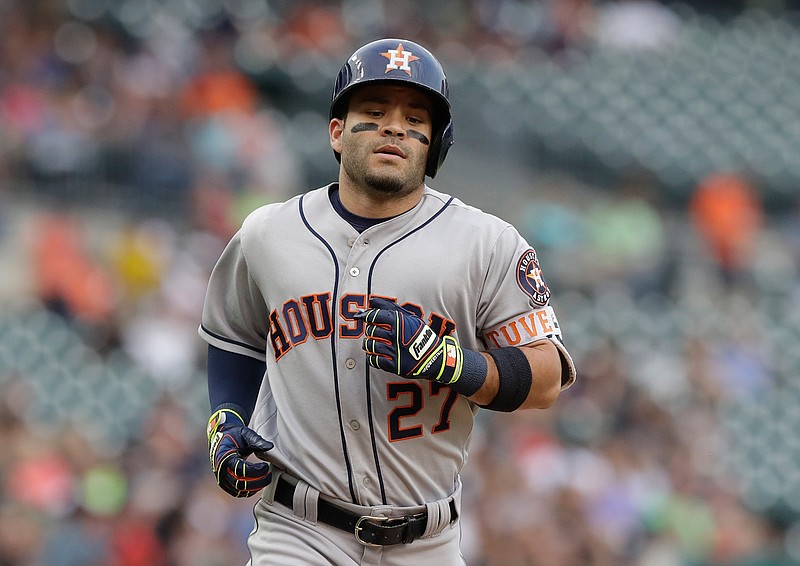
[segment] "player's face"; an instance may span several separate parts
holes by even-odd
[[[432,132],[433,107],[430,99],[416,88],[385,84],[381,85],[366,85],[360,88],[350,97],[348,114],[338,127],[332,126],[332,144],[341,154],[342,169],[347,180],[364,189],[387,195],[406,195],[424,184],[425,168]]]

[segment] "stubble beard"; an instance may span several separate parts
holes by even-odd
[[[364,185],[376,193],[380,193],[388,196],[393,195],[404,195],[411,191],[417,185],[410,185],[401,178],[396,176],[384,176],[371,171],[365,171],[363,178]]]
[[[351,151],[348,155],[343,154],[341,164],[346,174],[356,185],[373,194],[388,197],[397,197],[404,196],[412,192],[424,183],[424,171],[411,168],[393,173],[383,173],[369,168],[367,161],[370,156],[354,156]]]

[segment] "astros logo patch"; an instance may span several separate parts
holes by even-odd
[[[392,70],[401,70],[405,71],[407,75],[411,76],[411,70],[410,63],[419,59],[419,57],[413,55],[411,51],[406,51],[401,43],[399,43],[396,49],[390,49],[386,52],[379,53],[390,61],[386,65],[385,74]]]
[[[526,294],[530,296],[534,303],[539,306],[545,306],[550,299],[551,293],[543,277],[535,251],[529,248],[521,257],[517,266],[517,281],[519,286]]]

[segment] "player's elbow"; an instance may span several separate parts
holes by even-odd
[[[548,408],[554,404],[558,398],[561,390],[560,383],[560,372],[556,375],[556,379],[551,379],[551,376],[547,376],[544,384],[539,388],[535,397],[535,402],[532,408],[544,409]]]
[[[560,356],[555,347],[550,342],[543,342],[538,349],[537,363],[532,364],[532,388],[526,406],[532,408],[546,409],[554,404],[560,395],[562,380],[562,366]]]

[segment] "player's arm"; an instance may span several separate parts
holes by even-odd
[[[207,366],[208,391],[211,408],[214,409],[223,404],[236,404],[241,410],[243,419],[248,423],[255,406],[257,397],[266,368],[265,362],[251,357],[223,350],[212,345],[208,345]]]
[[[208,390],[212,412],[208,425],[209,454],[212,470],[219,486],[228,493],[236,497],[248,497],[253,495],[271,482],[271,473],[268,462],[249,462],[245,459],[252,453],[264,460],[264,453],[273,447],[272,443],[264,439],[247,426],[254,408],[266,367],[264,362],[250,357],[209,346],[208,351]]]
[[[550,340],[540,340],[534,343],[514,348],[503,348],[490,353],[482,352],[481,356],[486,360],[487,368],[485,380],[479,390],[467,398],[479,405],[488,408],[502,407],[511,408],[521,400],[521,404],[514,410],[521,409],[546,408],[553,404],[559,396],[562,386],[562,361],[559,352]]]
[[[496,350],[490,354],[486,352],[480,353],[486,361],[486,382],[468,399],[483,407],[492,408],[494,404],[499,407],[505,406],[511,409],[518,401],[522,402],[516,409],[545,409],[555,402],[561,390],[561,357],[556,348],[550,340],[541,340],[516,348],[502,348],[503,352]],[[501,387],[501,380],[514,382],[506,387]],[[505,393],[506,399],[500,399]]]
[[[481,406],[491,410],[509,412],[521,409],[549,407],[556,399],[562,386],[562,359],[555,345],[549,340],[541,340],[519,347],[497,348],[484,353],[462,348],[454,336],[439,337],[420,317],[393,302],[374,297],[370,302],[370,308],[357,315],[365,320],[365,335],[363,346],[370,366],[407,378],[432,380],[447,386]]]
[[[249,242],[256,242],[259,234],[257,227],[264,221],[259,215],[265,213],[263,208],[250,215],[224,249],[211,274],[207,288],[199,334],[208,343],[207,382],[211,413],[207,429],[209,455],[212,471],[219,486],[234,497],[252,496],[272,480],[268,462],[251,462],[246,459],[253,453],[262,460],[273,444],[263,438],[248,426],[266,370],[264,350],[267,332],[262,315],[267,310],[263,296],[250,268],[245,251]]]

